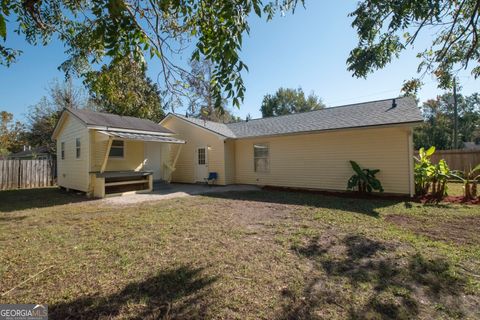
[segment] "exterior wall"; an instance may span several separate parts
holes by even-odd
[[[139,171],[143,169],[144,159],[144,141],[125,141],[124,158],[122,159],[117,159],[109,158],[107,161],[107,165],[105,171],[128,171],[130,170]],[[91,167],[90,171],[100,171],[106,151],[108,143],[108,136],[97,132],[91,129],[90,134],[92,143],[91,144]]]
[[[388,128],[361,129],[310,134],[235,140],[235,161],[236,183],[334,190],[346,190],[347,181],[353,172],[348,161],[353,160],[363,167],[381,170],[378,177],[387,193],[410,194],[409,186],[411,182],[411,162],[409,158],[409,138],[410,128],[402,127],[392,127]],[[266,173],[254,173],[253,143],[268,143],[269,149],[270,172]]]
[[[217,184],[223,185],[226,183],[225,170],[225,163],[224,140],[219,136],[195,125],[174,117],[169,117],[160,124],[178,134],[179,138],[186,140],[186,144],[181,147],[182,148],[176,164],[176,170],[173,172],[172,181],[186,183],[195,183],[196,163],[195,150],[199,147],[207,147],[208,172],[218,172],[218,179]],[[179,144],[172,147],[171,157],[174,158],[179,147]]]
[[[58,185],[62,187],[88,192],[90,179],[89,176],[89,160],[90,154],[88,129],[79,120],[72,116],[68,115],[57,137],[57,163]],[[80,159],[76,159],[76,138],[81,138],[81,154]],[[61,160],[61,143],[65,142],[65,159]]]

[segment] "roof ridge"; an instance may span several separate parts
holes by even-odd
[[[297,116],[303,114],[314,112],[319,112],[334,109],[352,106],[356,105],[359,106],[367,104],[396,99],[400,99],[411,98],[407,96],[400,97],[402,96],[397,97],[376,100],[360,102],[358,103],[352,103],[348,104],[329,107],[326,107],[321,109],[305,111],[305,112],[294,113],[282,115],[270,116],[252,119],[247,120],[249,121],[243,120],[239,122],[234,122],[226,124],[227,126],[236,124],[267,119],[284,117],[291,116]]]

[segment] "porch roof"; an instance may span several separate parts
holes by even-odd
[[[118,131],[106,131],[100,130],[98,132],[109,136],[122,139],[133,140],[143,141],[150,142],[155,142],[175,144],[184,144],[187,143],[183,140],[177,139],[169,136],[165,136],[152,134],[144,134],[128,132]]]

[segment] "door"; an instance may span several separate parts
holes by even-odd
[[[195,154],[196,162],[196,171],[195,169],[196,175],[196,182],[205,182],[205,179],[208,178],[208,164],[207,147],[198,147],[196,150]]]
[[[145,142],[144,149],[145,162],[144,167],[145,170],[153,172],[153,180],[156,181],[161,180],[161,143],[149,142]]]

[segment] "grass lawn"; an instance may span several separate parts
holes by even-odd
[[[429,205],[389,200],[352,199],[279,191],[257,191],[182,198],[122,207],[113,207],[99,201],[84,201],[82,197],[51,189],[0,192],[0,303],[48,303],[50,319],[195,319],[199,318],[232,319],[331,319],[357,318],[426,319],[480,318],[480,207],[445,204]]]

